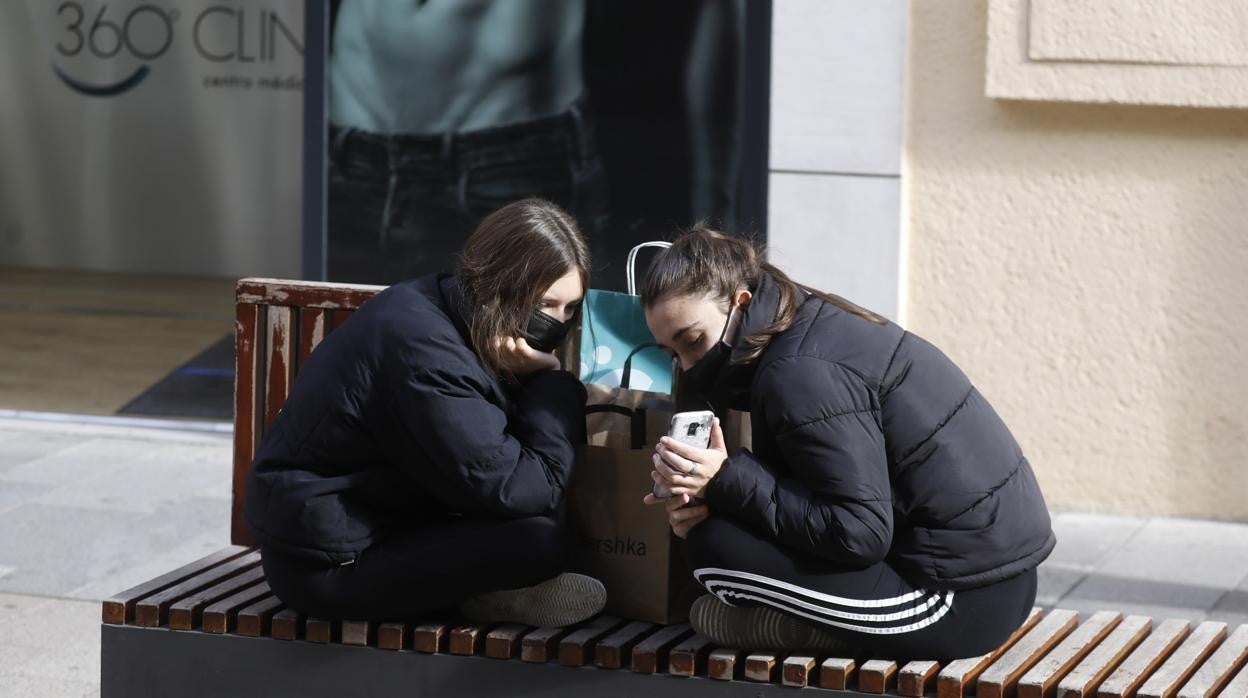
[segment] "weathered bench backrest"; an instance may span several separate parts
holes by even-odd
[[[315,347],[329,333],[347,321],[354,311],[385,287],[257,278],[244,278],[236,286],[234,459],[231,543],[251,546],[252,540],[243,519],[242,507],[247,474],[259,440],[284,403],[294,376]]]

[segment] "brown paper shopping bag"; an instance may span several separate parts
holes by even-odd
[[[681,549],[683,542],[672,534],[662,506],[646,506],[641,499],[652,489],[651,471],[653,447],[670,423],[670,395],[591,385],[586,426],[590,443],[579,447],[576,468],[568,493],[568,521],[577,538],[572,567],[601,580],[608,592],[607,614],[656,623],[672,623],[686,618],[689,606],[698,591]],[[735,415],[725,419],[725,436],[731,446],[739,444],[748,433],[748,415]]]

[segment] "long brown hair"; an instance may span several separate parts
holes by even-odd
[[[587,245],[571,216],[555,204],[538,198],[527,198],[506,205],[487,216],[467,240],[461,255],[458,276],[471,310],[470,332],[475,350],[489,369],[500,375],[506,374],[501,348],[495,345],[497,338],[519,335],[550,285],[572,270],[578,271],[584,290],[589,287],[590,258]]]
[[[642,305],[648,309],[665,297],[693,295],[714,299],[726,313],[731,298],[744,287],[756,291],[762,273],[766,272],[774,279],[780,297],[775,320],[768,326],[745,340],[749,349],[741,361],[745,363],[756,360],[764,351],[773,338],[790,327],[802,301],[802,292],[811,294],[838,308],[879,324],[887,324],[886,319],[837,295],[817,290],[795,282],[782,271],[766,261],[762,250],[750,240],[725,234],[699,224],[678,237],[671,246],[658,254],[648,269],[641,292]]]

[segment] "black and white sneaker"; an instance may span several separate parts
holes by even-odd
[[[534,586],[491,592],[466,600],[460,605],[460,612],[468,619],[482,623],[514,623],[535,626],[564,626],[579,623],[601,613],[607,600],[606,590],[599,580],[585,575],[565,572]]]

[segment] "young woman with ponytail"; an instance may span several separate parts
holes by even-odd
[[[698,631],[725,646],[833,652],[859,650],[891,658],[949,659],[979,655],[997,647],[1026,619],[1035,599],[1038,566],[1056,544],[1047,509],[1031,467],[1005,424],[959,368],[932,344],[845,299],[797,284],[765,260],[751,242],[700,227],[681,236],[652,262],[641,294],[649,328],[681,364],[676,396],[681,409],[747,410],[751,413],[753,450],[726,451],[716,423],[709,449],[695,449],[664,437],[656,448],[654,478],[674,494],[665,501],[648,494],[647,503],[664,504],[674,532],[683,537],[696,580],[709,592],[692,607],[691,621]]]

